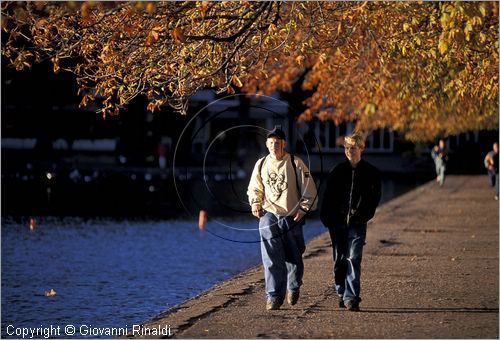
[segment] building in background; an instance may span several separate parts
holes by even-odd
[[[83,210],[98,214],[116,207],[116,212],[155,213],[178,208],[176,190],[171,179],[176,178],[188,188],[190,180],[203,180],[205,185],[211,181],[245,183],[256,158],[267,154],[264,143],[266,131],[278,126],[286,132],[289,152],[300,154],[318,179],[343,158],[342,136],[352,131],[353,123],[344,123],[337,126],[331,121],[322,122],[315,119],[308,122],[296,123],[296,117],[304,109],[300,105],[305,95],[296,87],[293,93],[276,93],[270,96],[216,95],[212,90],[202,90],[190,98],[188,115],[182,116],[165,107],[153,113],[147,111],[145,99],[139,97],[117,116],[104,118],[95,112],[96,107],[78,108],[80,99],[72,76],[64,73],[54,75],[50,65],[35,65],[30,72],[18,72],[6,68],[2,63],[2,196],[2,213],[12,213],[73,212],[79,215]],[[378,129],[368,133],[365,156],[386,173],[427,173],[433,170],[428,153],[432,144],[415,144],[404,141],[392,129]],[[447,142],[450,149],[450,170],[456,172],[483,173],[482,157],[498,137],[498,131],[475,131],[448,138]]]

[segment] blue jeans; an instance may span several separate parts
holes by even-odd
[[[350,301],[357,302],[361,301],[360,294],[360,283],[362,255],[363,247],[365,243],[366,233],[366,224],[352,225],[348,227],[344,226],[337,226],[333,228],[329,228],[330,237],[332,241],[333,255],[333,259],[334,263],[333,270],[334,277],[337,294],[342,296],[345,302]]]
[[[495,178],[495,186],[496,196],[499,196],[499,174],[497,171]]]
[[[446,164],[439,158],[435,160],[435,165],[437,177],[440,185],[443,185],[444,183],[445,178]]]
[[[494,188],[496,185],[496,181],[497,175],[495,171],[493,170],[488,170],[488,175],[490,186]]]
[[[293,217],[287,217],[277,216],[267,211],[260,219],[259,224],[259,231],[261,239],[261,252],[265,273],[265,278],[266,294],[268,298],[276,298],[283,301],[287,290],[294,291],[298,291],[302,283],[304,268],[302,256],[305,250],[305,243],[303,233],[303,222],[298,222],[293,221]]]

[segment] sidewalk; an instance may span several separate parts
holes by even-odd
[[[498,338],[499,278],[499,204],[493,199],[494,193],[487,185],[487,176],[450,176],[441,189],[433,181],[389,202],[379,209],[373,221],[369,223],[362,270],[362,295],[361,312],[350,312],[338,308],[332,285],[332,264],[330,242],[327,232],[309,242],[305,255],[305,275],[299,303],[292,307],[285,304],[278,311],[265,311],[263,272],[259,265],[165,312],[144,324],[149,327],[170,325],[173,337],[180,338]]]

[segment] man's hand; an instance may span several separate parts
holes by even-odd
[[[256,203],[252,204],[252,215],[258,218],[260,218],[262,216],[263,210],[262,212],[262,207],[260,203]]]
[[[294,217],[294,221],[297,222],[301,220],[305,215],[305,212],[299,209],[295,215]]]

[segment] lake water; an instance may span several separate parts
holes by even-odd
[[[8,337],[15,328],[28,327],[61,327],[61,330],[67,325],[101,327],[131,327],[159,313],[260,262],[260,251],[256,219],[209,219],[205,231],[199,231],[196,220],[127,220],[38,217],[36,231],[30,231],[28,220],[17,221],[8,217],[2,217],[1,273],[2,277],[2,337]],[[422,182],[400,183],[384,181],[383,202]],[[304,229],[306,240],[326,231],[317,219],[310,219]],[[46,297],[44,291],[54,289],[58,294],[53,297]],[[61,337],[67,336],[61,331]]]
[[[99,220],[85,221],[73,218],[69,219],[41,219],[35,232],[30,231],[27,224],[20,224],[7,220],[2,222],[2,337],[7,337],[6,328],[10,324],[16,327],[63,326],[67,324],[101,327],[123,327],[139,323],[156,314],[197,294],[215,284],[259,263],[260,253],[256,229],[256,220],[238,221],[220,221],[225,226],[209,221],[204,232],[198,230],[197,221],[113,221]],[[306,229],[308,238],[325,230],[318,221],[311,221]],[[53,297],[45,297],[44,292],[52,288],[58,293]]]

